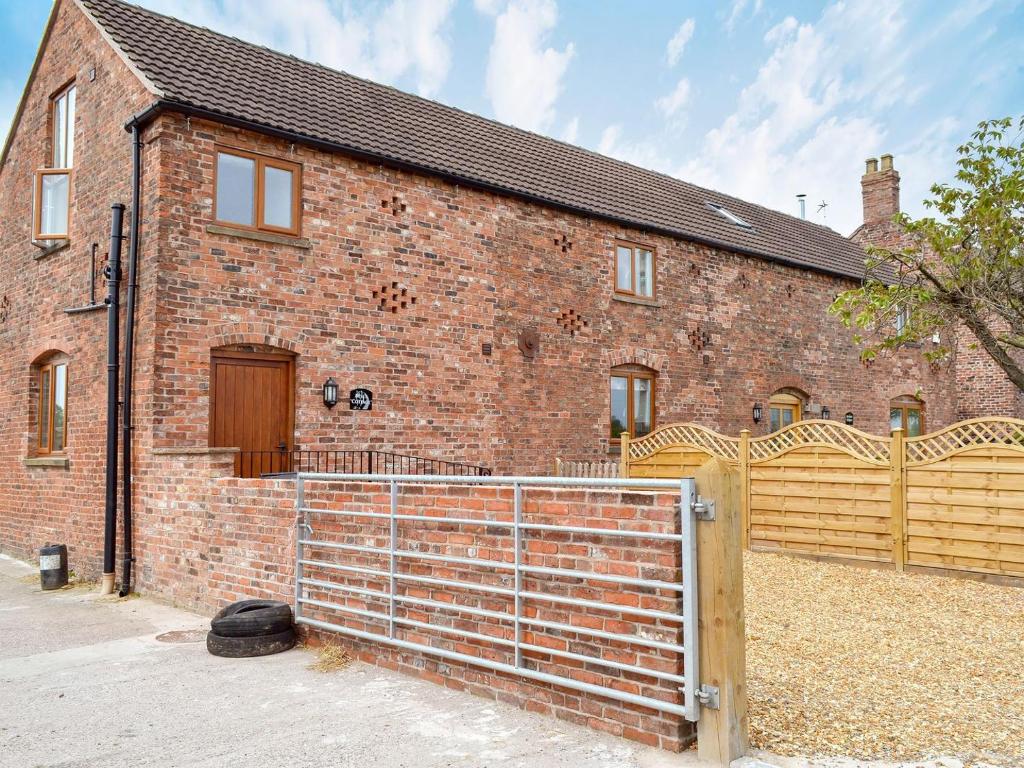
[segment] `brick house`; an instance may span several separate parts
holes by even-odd
[[[956,378],[909,348],[865,367],[846,331],[824,313],[837,293],[857,284],[863,274],[863,248],[827,228],[112,0],[57,0],[0,162],[0,461],[0,547],[25,556],[47,539],[68,542],[79,571],[97,572],[103,523],[106,409],[106,322],[101,271],[109,243],[111,203],[132,201],[133,127],[141,139],[133,400],[135,528],[140,587],[174,589],[174,579],[210,555],[175,527],[187,480],[241,471],[233,451],[378,449],[486,466],[497,472],[540,473],[557,457],[600,459],[615,455],[619,432],[642,433],[660,423],[693,420],[732,434],[745,427],[762,433],[794,419],[853,414],[857,428],[884,433],[894,406],[937,428],[958,416]],[[350,410],[346,394],[356,388],[372,391],[372,410]],[[323,386],[336,382],[343,403],[326,408]]]

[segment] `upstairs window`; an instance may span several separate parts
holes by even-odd
[[[43,241],[68,239],[70,228],[70,192],[75,143],[76,87],[72,85],[65,89],[52,100],[51,111],[51,149],[50,166],[37,171],[34,188],[34,211],[33,234],[34,239]]]
[[[37,377],[39,399],[38,404],[38,433],[37,452],[41,454],[62,453],[66,446],[67,422],[67,396],[68,384],[66,363],[54,363],[41,366],[38,370]]]
[[[616,244],[615,273],[615,292],[619,294],[647,298],[653,298],[655,294],[655,257],[654,250],[646,246],[621,242]]]
[[[654,426],[655,400],[655,376],[653,371],[638,365],[615,367],[612,371],[610,379],[610,435],[613,441],[618,441],[624,432],[635,438],[648,434]]]
[[[218,148],[215,175],[215,203],[214,218],[219,223],[247,229],[294,235],[298,235],[300,230],[301,165],[234,149]]]

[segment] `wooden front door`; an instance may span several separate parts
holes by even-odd
[[[242,477],[258,477],[263,473],[291,471],[291,456],[294,429],[293,360],[290,356],[262,353],[231,352],[218,350],[211,355],[211,406],[209,443],[211,447],[238,447],[241,452],[236,459],[236,475]]]

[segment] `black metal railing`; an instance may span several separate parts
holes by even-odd
[[[420,457],[374,450],[294,450],[290,451],[269,450],[265,451],[240,451],[235,460],[235,476],[247,478],[288,475],[300,472],[362,474],[456,475],[471,476],[489,476],[492,472],[486,467],[445,460]]]

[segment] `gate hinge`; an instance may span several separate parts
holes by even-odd
[[[702,685],[696,692],[696,697],[699,703],[703,706],[710,709],[718,710],[720,705],[719,692],[719,687],[707,685]]]
[[[691,503],[691,508],[696,514],[697,519],[703,521],[711,521],[715,520],[715,500],[709,500],[705,501],[699,497],[696,501]]]

